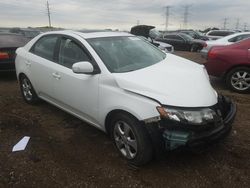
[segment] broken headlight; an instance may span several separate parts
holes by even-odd
[[[182,108],[178,109],[180,108],[161,107],[157,107],[157,109],[160,114],[162,118],[166,118],[174,121],[187,123],[194,124],[202,124],[213,121],[216,114],[213,109],[208,108],[204,108],[192,110]]]

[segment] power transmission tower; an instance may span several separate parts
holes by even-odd
[[[248,30],[247,29],[247,23],[244,23],[244,31]]]
[[[172,7],[169,6],[164,7],[166,8],[165,17],[166,15],[165,20],[165,29],[167,32],[169,23],[170,9]]]
[[[49,26],[51,29],[51,15],[49,2],[47,1],[46,5],[48,18],[49,20]]]
[[[228,18],[224,18],[223,27],[223,29],[226,29],[227,28]]]
[[[238,31],[240,23],[240,20],[241,19],[237,18],[235,30],[236,28]]]
[[[193,5],[185,5],[184,8],[184,15],[183,26],[186,30],[187,29],[188,23],[188,18],[190,14],[189,9],[190,11],[190,7]]]

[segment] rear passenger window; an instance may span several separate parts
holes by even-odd
[[[43,37],[36,42],[32,48],[31,51],[33,53],[48,60],[53,61],[54,59],[54,51],[55,47],[58,37],[56,36],[46,36],[44,37]]]
[[[89,61],[90,63],[90,59],[89,57],[85,52],[77,43],[70,39],[64,38],[62,38],[61,41],[59,55],[59,64],[60,64],[71,69],[73,64],[77,62],[85,61]]]

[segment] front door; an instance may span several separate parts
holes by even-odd
[[[60,43],[58,47],[59,49],[58,62],[58,66],[55,73],[59,77],[54,79],[55,83],[55,96],[59,104],[76,115],[94,124],[98,124],[96,120],[98,112],[98,96],[99,92],[98,90],[99,74],[92,75],[82,74],[77,74],[72,71],[72,65],[77,62],[86,61],[91,62],[93,61],[86,51],[79,42],[67,37],[62,37]]]

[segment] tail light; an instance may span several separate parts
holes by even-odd
[[[212,58],[216,58],[217,56],[217,54],[215,50],[211,49],[208,53],[208,59]]]
[[[9,59],[10,58],[8,53],[6,52],[0,52],[0,60],[7,59]]]

